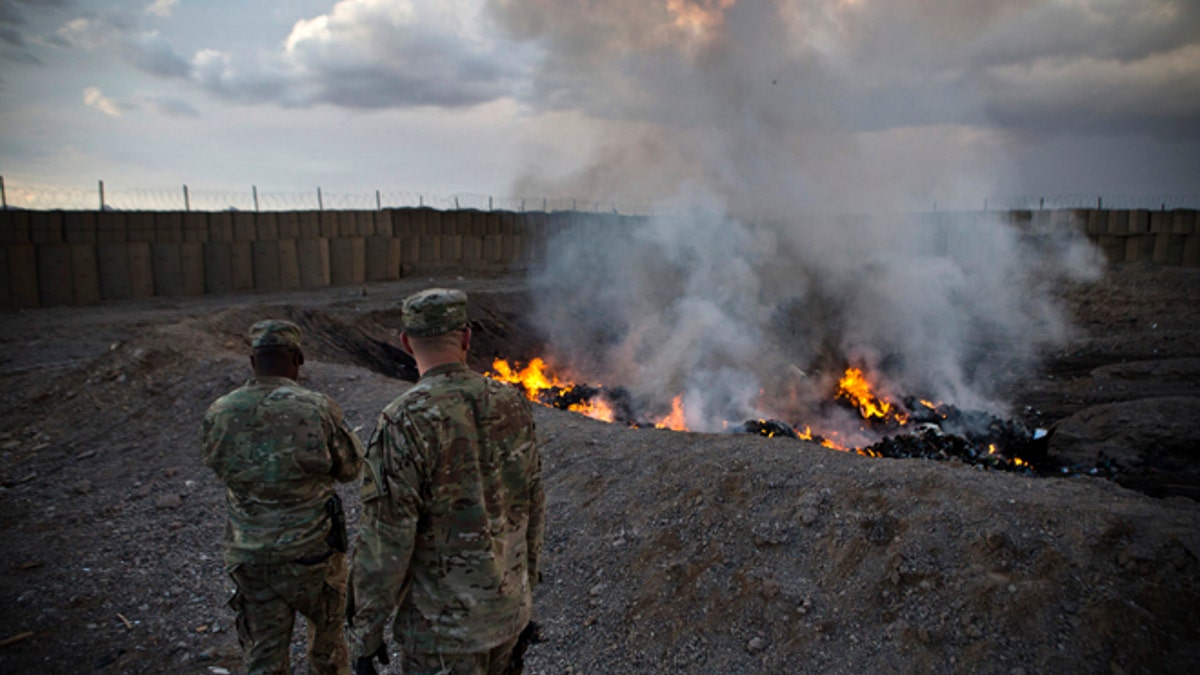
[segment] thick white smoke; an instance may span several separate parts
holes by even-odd
[[[938,34],[950,50],[962,41],[944,16],[914,16],[896,32],[882,31],[855,12],[858,2],[686,0],[573,3],[497,0],[492,7],[515,34],[539,41],[547,50],[539,91],[547,105],[584,109],[606,135],[581,172],[563,177],[528,173],[514,191],[573,194],[602,201],[653,201],[672,215],[642,219],[589,218],[554,234],[536,282],[537,312],[557,361],[591,382],[624,385],[642,403],[662,409],[682,394],[689,428],[705,430],[759,416],[838,425],[843,412],[827,406],[835,381],[847,364],[866,366],[894,395],[911,394],[1001,412],[1005,385],[1033,365],[1037,350],[1064,338],[1068,326],[1047,287],[1070,275],[1091,273],[1076,235],[1030,240],[995,214],[937,220],[899,214],[931,209],[936,194],[956,201],[964,194],[985,195],[1004,167],[1003,157],[965,167],[943,161],[929,129],[944,131],[940,143],[957,143],[965,132],[955,126],[928,125],[881,140],[866,121],[880,111],[861,110],[863,81],[877,72],[862,55],[882,49],[872,38],[915,39]],[[913,161],[904,172],[880,173],[873,152],[913,150]],[[919,67],[928,44],[919,40],[897,57]],[[943,102],[960,110],[975,104],[969,97]],[[972,11],[966,19],[987,21],[991,14]]]

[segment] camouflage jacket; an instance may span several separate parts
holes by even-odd
[[[212,403],[203,420],[203,460],[226,485],[227,519],[224,539],[226,564],[231,567],[240,563],[278,564],[327,552],[326,538],[331,524],[324,503],[334,494],[333,481],[351,482],[361,473],[363,444],[345,422],[340,408],[328,396],[303,388],[291,379],[280,377],[254,377],[241,387]]]
[[[430,368],[412,388],[384,408],[368,448],[362,491],[363,511],[351,575],[355,612],[350,626],[356,654],[372,653],[382,642],[384,626],[398,608],[394,629],[396,640],[413,653],[463,654],[487,650],[518,634],[530,618],[543,532],[544,506],[540,460],[529,402],[511,387],[471,371],[465,365],[457,363]]]

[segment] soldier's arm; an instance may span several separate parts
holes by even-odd
[[[355,605],[350,624],[353,652],[358,655],[374,654],[384,642],[383,631],[400,601],[414,545],[421,506],[421,456],[399,420],[391,420],[382,414],[366,454],[366,466],[362,489],[363,512],[352,565],[352,589]]]
[[[330,425],[329,442],[329,448],[331,464],[330,474],[339,482],[349,482],[357,479],[362,469],[365,450],[362,442],[356,434],[345,421],[343,412],[337,404],[330,399],[329,404]]]

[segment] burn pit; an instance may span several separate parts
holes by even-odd
[[[984,470],[1000,470],[1033,476],[1085,474],[1113,478],[1120,468],[1111,460],[1092,466],[1073,465],[1056,460],[1047,453],[1047,431],[1030,428],[1019,421],[910,396],[892,400],[876,393],[862,369],[848,366],[824,406],[834,406],[858,416],[859,431],[877,440],[860,445],[844,445],[838,442],[841,432],[816,430],[809,424],[770,418],[721,423],[725,433],[749,433],[774,438],[810,441],[836,451],[854,452],[863,456],[960,462]],[[605,422],[637,428],[657,428],[687,432],[681,395],[673,398],[669,411],[640,402],[626,389],[575,382],[552,369],[542,358],[534,358],[524,365],[497,357],[487,375],[514,385],[536,404],[574,412]]]

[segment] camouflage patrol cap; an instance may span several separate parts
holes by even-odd
[[[266,320],[256,323],[250,330],[249,335],[253,349],[282,346],[299,349],[301,341],[301,332],[298,326],[291,322],[283,320]]]
[[[410,296],[404,300],[402,307],[402,322],[405,333],[417,337],[427,337],[439,335],[467,326],[467,296],[462,290],[434,288],[421,291]]]

